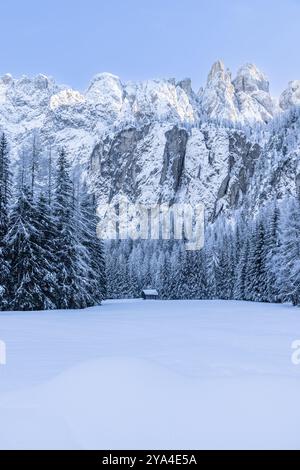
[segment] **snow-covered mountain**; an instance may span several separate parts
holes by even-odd
[[[240,68],[235,79],[219,60],[212,67],[205,86],[196,94],[188,78],[178,82],[174,79],[124,83],[116,76],[106,73],[95,75],[86,91],[80,92],[58,84],[51,78],[41,75],[34,78],[23,77],[15,80],[10,74],[0,78],[0,129],[6,133],[10,142],[12,159],[17,160],[25,149],[29,148],[33,135],[38,135],[43,149],[65,147],[72,163],[82,171],[89,169],[90,183],[101,201],[110,201],[120,193],[126,194],[133,200],[149,204],[164,201],[204,201],[211,219],[221,211],[238,207],[248,198],[248,204],[255,205],[270,197],[281,197],[287,192],[294,193],[300,184],[299,153],[299,115],[293,111],[300,103],[300,80],[292,81],[278,100],[271,97],[267,78],[255,65],[247,64]]]
[[[279,110],[277,103],[271,96],[269,90],[269,83],[265,75],[258,70],[255,65],[247,64],[240,68],[235,79],[232,80],[231,72],[227,70],[222,62],[218,61],[213,66],[208,77],[207,83],[205,88],[200,90],[199,95],[201,108],[210,118],[221,119],[249,124],[256,122],[268,122]]]

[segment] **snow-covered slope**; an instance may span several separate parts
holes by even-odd
[[[286,196],[294,196],[300,193],[300,107],[292,108],[279,118],[273,121],[268,133],[268,138],[263,146],[256,164],[254,177],[252,179],[248,197],[251,207],[257,207],[266,202],[266,201],[282,199]]]
[[[7,342],[7,365],[0,368],[0,449],[130,449],[134,448],[169,449],[238,449],[278,448],[299,449],[299,396],[299,368],[292,363],[292,344],[300,329],[300,315],[289,306],[243,302],[209,301],[105,301],[103,306],[81,311],[30,313],[11,312],[0,316],[1,337]]]

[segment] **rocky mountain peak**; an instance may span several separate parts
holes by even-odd
[[[124,90],[120,78],[115,75],[108,73],[103,73],[95,75],[84,95],[86,99],[91,105],[96,107],[97,112],[110,123],[114,120],[118,120],[123,104],[123,98]]]
[[[123,86],[119,77],[110,73],[100,73],[95,75],[91,81],[89,86],[85,94],[88,97],[95,99],[100,95],[102,95],[107,92],[111,94],[111,91],[116,91],[118,95],[122,90]]]
[[[269,92],[269,83],[264,73],[260,72],[256,66],[252,64],[246,64],[239,69],[236,77],[233,81],[230,70],[226,69],[222,61],[218,61],[213,65],[209,74],[206,87],[199,93],[202,109],[210,118],[228,120],[235,122],[247,123],[260,122],[268,122],[274,115],[276,111],[276,105]]]
[[[300,106],[300,80],[295,80],[290,82],[289,83],[288,88],[284,91],[280,97],[280,105],[281,109],[286,110],[294,106]]]
[[[217,60],[212,66],[208,76],[207,84],[210,84],[210,82],[216,79],[225,79],[225,74],[226,72],[224,63],[220,60]]]
[[[1,78],[2,83],[6,85],[10,84],[13,80],[13,78],[11,74],[8,73],[6,74],[2,77]]]
[[[269,89],[269,82],[265,74],[258,69],[254,64],[247,64],[240,68],[233,82],[240,112],[246,122],[253,122],[257,121],[266,122],[270,121],[278,111],[278,106],[271,96]]]
[[[212,119],[222,119],[234,121],[234,122],[238,120],[238,113],[234,87],[232,83],[231,72],[225,69],[225,67],[222,61],[216,61],[213,65],[208,76],[206,87],[200,92],[200,100],[203,111]]]
[[[254,64],[250,64],[248,63],[243,66],[238,70],[237,75],[233,82],[234,86],[235,86],[236,92],[240,92],[251,93],[257,91],[263,91],[269,94],[269,82],[265,74],[260,71]]]
[[[193,92],[192,86],[192,82],[190,78],[185,78],[177,83],[177,87],[178,86],[184,90],[187,95],[191,95]]]

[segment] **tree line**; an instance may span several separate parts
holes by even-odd
[[[204,250],[189,252],[185,250],[184,242],[174,241],[113,241],[106,247],[107,257],[108,293],[109,297],[139,297],[143,288],[149,286],[157,288],[162,299],[211,299],[240,300],[266,302],[291,302],[295,305],[300,305],[300,203],[298,197],[291,197],[279,203],[275,201],[262,208],[255,218],[250,218],[248,213],[240,211],[233,222],[221,216],[216,223],[207,229]]]
[[[0,142],[0,310],[26,311],[50,309],[72,309],[83,308],[99,304],[106,295],[106,276],[102,242],[96,236],[97,219],[95,198],[87,190],[84,184],[76,191],[76,185],[72,178],[66,152],[61,149],[56,160],[55,168],[53,168],[51,154],[49,158],[48,174],[38,181],[39,150],[35,137],[29,159],[29,165],[25,165],[24,158],[21,159],[17,179],[13,179],[10,164],[8,143],[3,133]]]

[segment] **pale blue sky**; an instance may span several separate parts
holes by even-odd
[[[34,75],[41,72],[55,77],[57,81],[82,89],[86,88],[91,77],[96,73],[106,71],[117,74],[124,80],[141,80],[147,78],[175,77],[180,79],[190,75],[195,89],[205,82],[211,63],[220,58],[235,72],[239,66],[246,62],[253,62],[269,76],[274,94],[279,94],[291,79],[300,79],[300,0],[42,0],[16,0],[1,3],[1,19],[0,38],[1,44],[0,73],[11,72],[15,77],[24,74]]]

